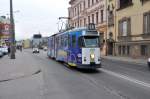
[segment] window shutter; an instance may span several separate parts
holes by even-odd
[[[148,18],[148,32],[150,35],[150,13],[149,11]]]
[[[146,25],[146,17],[144,13],[143,18],[143,34],[145,34],[146,30],[145,25],[146,27],[145,23]]]
[[[117,9],[121,8],[120,7],[120,0],[117,0]]]
[[[122,22],[124,21],[120,20],[118,26],[118,33],[119,31],[118,35],[121,36],[122,36],[123,29],[123,25]]]
[[[118,36],[122,36],[120,35],[121,33],[120,34],[121,30],[121,21],[119,21],[118,24]]]
[[[127,20],[127,35],[131,35],[131,19],[129,17]]]

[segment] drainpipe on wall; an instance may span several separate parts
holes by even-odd
[[[105,39],[106,47],[106,56],[108,55],[108,51],[107,38],[108,26],[108,17],[107,6],[108,2],[107,4],[108,1],[106,0],[106,41]]]

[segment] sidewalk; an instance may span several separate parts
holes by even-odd
[[[135,59],[130,57],[126,57],[112,56],[102,56],[103,59],[106,59],[118,61],[127,62],[135,64],[146,65],[147,65],[147,60],[145,59]]]
[[[0,59],[0,82],[11,80],[16,79],[22,77],[28,76],[33,74],[39,71],[40,69],[40,67],[36,66],[35,65],[32,61],[32,58],[28,56],[30,55],[24,52],[19,52],[19,50],[16,54],[16,59],[11,59],[7,56],[9,55],[7,55]]]
[[[25,51],[21,52],[18,51],[16,54],[16,59],[13,60],[8,57],[7,55],[1,59],[0,60],[0,99],[44,99],[44,94],[43,89],[44,91],[44,86],[43,73],[41,72],[38,73],[39,69],[40,71],[40,66],[38,62],[34,59],[30,53],[24,52]]]

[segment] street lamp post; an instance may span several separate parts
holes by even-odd
[[[11,59],[15,59],[15,28],[13,14],[13,4],[12,0],[10,0],[10,23],[11,27],[10,27],[11,41],[11,52],[10,57]]]

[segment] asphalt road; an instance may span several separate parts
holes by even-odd
[[[150,99],[150,73],[147,68],[148,67],[137,64],[130,64],[128,63],[109,60],[103,60],[103,64],[102,69],[97,69],[99,70],[93,71],[89,70],[89,71],[75,69],[71,69],[67,67],[63,64],[51,59],[47,58],[46,53],[46,52],[41,51],[40,54],[31,54],[31,51],[27,51],[27,52],[32,55],[30,56],[37,60],[37,62],[40,66],[42,71],[44,82],[43,94],[45,99]]]

